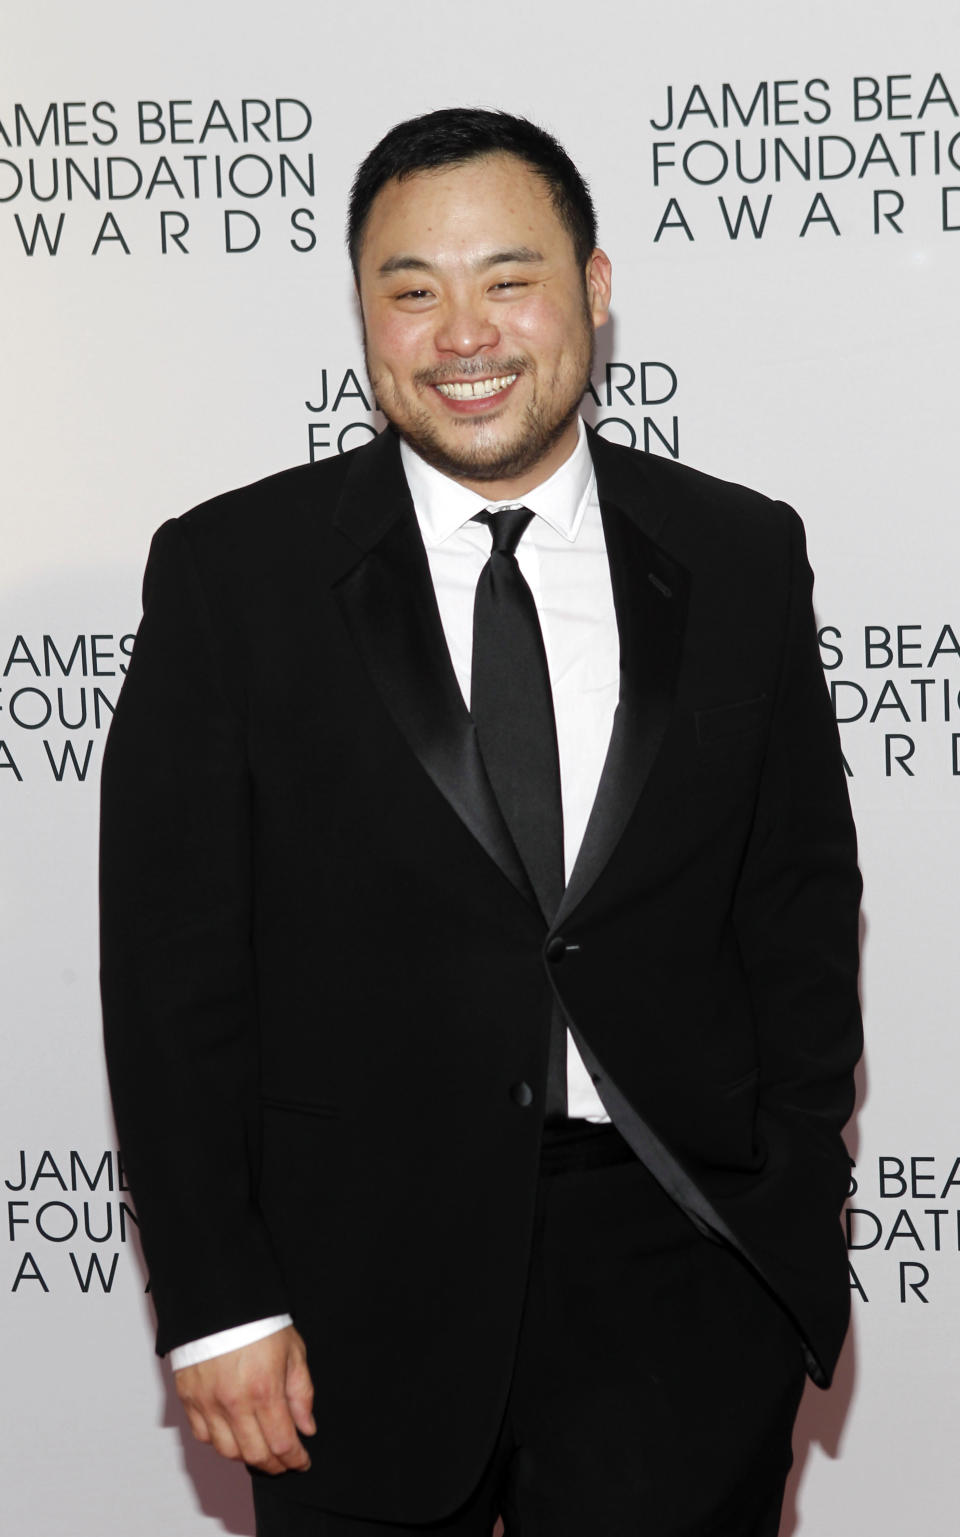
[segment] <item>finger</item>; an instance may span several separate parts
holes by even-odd
[[[286,1471],[286,1465],[275,1456],[268,1445],[255,1413],[249,1413],[231,1419],[229,1427],[239,1451],[239,1455],[245,1463],[266,1473],[274,1475]]]
[[[307,1435],[316,1434],[316,1424],[312,1411],[314,1390],[308,1367],[304,1359],[297,1359],[288,1366],[285,1386],[287,1402],[296,1427],[301,1432]]]
[[[296,1426],[285,1401],[279,1400],[259,1407],[257,1413],[259,1427],[268,1448],[283,1469],[306,1471],[310,1466],[310,1457],[299,1438]]]
[[[230,1423],[219,1414],[212,1413],[207,1416],[207,1422],[210,1432],[210,1439],[215,1449],[219,1455],[229,1460],[242,1460],[241,1453]]]
[[[205,1418],[201,1412],[188,1403],[184,1403],[184,1408],[192,1434],[200,1442],[209,1444],[211,1440],[211,1434]]]

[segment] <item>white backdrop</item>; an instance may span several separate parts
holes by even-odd
[[[245,1475],[186,1442],[165,1371],[152,1360],[152,1322],[101,1069],[96,963],[96,800],[102,743],[139,613],[139,583],[150,534],[161,521],[220,489],[361,440],[371,415],[341,229],[353,167],[394,120],[439,106],[479,102],[526,113],[555,131],[591,181],[615,275],[615,321],[604,338],[587,413],[608,432],[791,501],[807,522],[827,675],[835,688],[866,876],[864,989],[869,1047],[851,1148],[856,1163],[850,1234],[855,1323],[833,1394],[806,1396],[783,1534],[953,1534],[960,1237],[954,894],[960,844],[960,614],[954,574],[960,551],[950,450],[955,437],[960,235],[960,20],[953,0],[674,1],[670,6],[531,0],[523,7],[336,5],[36,0],[6,17],[0,71],[0,463],[0,815],[3,1071],[0,1166],[7,1217],[2,1259],[4,1529],[31,1537],[117,1537],[252,1532]]]

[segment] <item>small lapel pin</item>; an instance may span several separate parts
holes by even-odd
[[[672,598],[673,592],[671,588],[666,584],[653,572],[648,572],[648,579],[653,586],[666,598]]]

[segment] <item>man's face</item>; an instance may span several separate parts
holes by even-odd
[[[380,409],[413,448],[438,469],[495,500],[522,494],[545,479],[568,457],[576,441],[576,414],[590,374],[594,328],[607,319],[611,269],[605,254],[595,250],[584,271],[576,261],[571,237],[555,213],[545,181],[517,157],[497,153],[437,172],[426,172],[385,184],[372,204],[360,249],[358,285],[364,321],[367,369]]]

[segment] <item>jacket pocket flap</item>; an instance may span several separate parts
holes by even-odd
[[[264,1108],[297,1113],[328,1119],[338,1119],[341,1113],[339,1106],[321,1102],[263,1095],[260,1102]]]
[[[761,727],[767,715],[767,695],[761,695],[754,698],[696,712],[696,726],[699,745],[724,741],[751,733]]]

